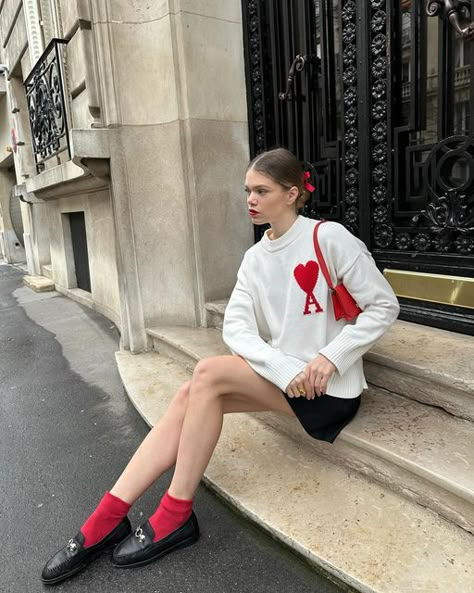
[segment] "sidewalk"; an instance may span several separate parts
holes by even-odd
[[[53,292],[37,294],[22,286],[22,271],[0,263],[0,492],[3,502],[0,513],[5,538],[0,593],[34,593],[53,590],[42,585],[39,576],[44,562],[75,533],[96,502],[112,484],[148,429],[125,395],[114,358],[118,345],[118,332],[108,320]],[[226,507],[203,487],[197,493],[195,509],[202,527],[202,538],[197,545],[166,557],[153,565],[131,571],[114,570],[106,557],[102,558],[71,580],[54,587],[54,592],[147,593],[203,592],[210,593],[336,593],[339,589],[323,579],[283,548]],[[135,526],[152,512],[169,481],[166,475],[132,508],[131,519]]]

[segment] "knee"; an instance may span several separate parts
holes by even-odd
[[[193,373],[193,377],[192,382],[195,386],[196,383],[209,383],[213,382],[215,374],[215,366],[213,363],[213,358],[204,358],[199,361],[196,365]]]
[[[213,394],[217,390],[213,389],[218,385],[219,380],[218,371],[218,366],[216,363],[216,358],[205,358],[200,360],[195,367],[191,384],[190,393],[190,397],[193,398],[193,394],[199,392],[203,392],[209,395]]]

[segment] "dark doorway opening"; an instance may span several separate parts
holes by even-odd
[[[74,212],[69,214],[73,253],[77,283],[77,287],[91,293],[91,288],[89,262],[85,221],[84,212]]]

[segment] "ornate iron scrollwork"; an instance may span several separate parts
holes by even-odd
[[[435,244],[438,251],[450,251],[451,245],[454,245],[457,251],[464,254],[472,253],[474,245],[474,214],[469,212],[469,208],[466,199],[466,194],[461,194],[457,189],[449,189],[447,194],[437,198],[434,202],[430,203],[426,209],[412,219],[417,224],[423,219],[428,223],[430,229],[436,237]]]
[[[62,48],[68,41],[53,38],[41,57],[35,65],[25,82],[33,149],[38,172],[44,167],[43,163],[48,159],[69,148],[67,116],[63,79],[63,59]]]
[[[422,223],[430,230],[434,237],[434,245],[436,250],[442,252],[456,251],[464,255],[472,254],[474,250],[474,200],[472,191],[474,186],[474,143],[470,138],[462,136],[453,136],[442,141],[433,148],[425,163],[424,170],[424,176],[428,194],[431,198],[426,208],[412,219],[413,223],[418,226]],[[453,170],[460,167],[461,162],[465,170],[464,176],[454,181],[452,175]]]
[[[443,10],[446,19],[450,22],[460,37],[465,40],[469,40],[474,38],[474,22],[469,22],[467,18],[471,18],[471,0],[427,0],[426,5],[426,14],[431,17],[439,15]]]

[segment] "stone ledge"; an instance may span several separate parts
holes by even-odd
[[[37,293],[53,291],[55,290],[55,284],[50,279],[43,276],[29,276],[27,275],[23,277],[23,284]]]
[[[341,433],[336,443],[332,446],[316,441],[305,441],[306,445],[332,461],[363,474],[387,486],[391,489],[433,510],[467,530],[474,533],[474,478],[470,469],[474,464],[474,426],[471,422],[454,417],[439,409],[378,388],[371,388],[363,397],[361,408],[357,416]],[[154,340],[155,350],[178,362],[191,372],[196,362],[202,358],[229,353],[219,330],[212,328],[195,328],[174,326],[158,328],[146,331]],[[298,423],[284,417],[269,413],[257,415],[263,422],[301,442],[305,440],[305,435]]]
[[[453,386],[474,396],[474,375],[472,371],[472,362],[474,358],[474,340],[470,336],[408,322],[397,321],[392,327],[366,355],[366,359],[390,367],[421,377],[448,387]]]
[[[205,475],[205,482],[238,510],[307,560],[343,583],[363,593],[445,593],[449,591],[469,591],[474,578],[474,568],[471,561],[474,554],[474,538],[466,532],[445,521],[435,514],[402,498],[379,485],[358,477],[318,456],[314,451],[246,414],[233,414],[225,417],[223,433]],[[189,372],[167,357],[153,353],[133,355],[128,352],[117,352],[116,359],[121,377],[130,399],[149,426],[153,426],[163,413],[177,388],[190,377]]]
[[[57,284],[56,289],[59,293],[75,301],[84,306],[96,311],[106,317],[113,322],[120,331],[121,324],[120,319],[120,315],[105,305],[101,304],[94,300],[92,294],[79,288],[67,288]]]

